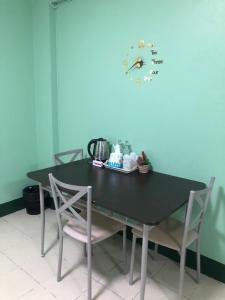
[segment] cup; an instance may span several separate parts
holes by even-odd
[[[138,165],[139,173],[145,174],[149,172],[150,168],[149,165]]]

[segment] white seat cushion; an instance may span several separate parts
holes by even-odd
[[[114,220],[104,216],[95,212],[92,212],[92,219],[91,236],[91,240],[92,244],[96,243],[109,237],[113,235],[117,232],[123,229],[123,225],[120,223]],[[80,241],[84,243],[87,243],[87,239],[86,226],[79,223],[79,224],[73,219],[71,219],[71,220],[67,222],[65,226],[63,227],[63,231],[68,235],[75,239]],[[86,219],[84,215],[85,211],[80,214]]]
[[[149,233],[149,240],[159,245],[161,245],[175,250],[180,251],[181,249],[183,239],[184,227],[184,223],[181,222],[172,218],[168,218],[157,226],[154,227]],[[197,237],[198,235],[196,231],[195,230],[191,230],[188,234],[186,244],[186,246],[190,245]],[[141,237],[143,236],[143,232],[136,229],[131,230],[136,236]]]

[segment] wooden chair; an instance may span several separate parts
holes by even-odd
[[[92,245],[96,244],[110,237],[121,230],[126,237],[126,226],[116,221],[94,212],[92,213],[92,186],[75,186],[64,183],[58,180],[51,174],[49,174],[49,178],[56,210],[57,219],[59,231],[59,253],[58,264],[57,281],[61,281],[61,272],[63,249],[63,237],[66,235],[85,244],[87,248],[88,281],[88,300],[91,300],[91,281],[92,259],[91,248],[92,250]],[[86,199],[87,209],[79,214],[73,207],[80,199]],[[63,226],[62,221],[62,216],[70,220]],[[66,198],[62,191],[66,189],[69,193]],[[123,239],[123,243],[124,251],[126,248],[125,239]],[[56,200],[59,197],[61,201]]]
[[[67,162],[72,162],[76,160],[78,158],[82,159],[83,157],[83,149],[75,149],[67,151],[57,153],[53,155],[53,158],[55,165],[61,165]],[[42,233],[41,242],[41,256],[43,257],[45,256],[44,247],[44,232],[45,222],[45,218],[46,217],[42,216],[41,221],[41,229]],[[41,196],[43,197],[41,189],[46,191],[50,193],[51,195],[51,188],[48,184],[48,186],[41,186],[41,188],[39,184],[40,192]],[[59,232],[57,232],[57,240],[59,237]],[[44,201],[41,201],[41,205],[43,205]],[[41,211],[44,212],[44,206]],[[50,250],[49,248],[48,252]]]
[[[215,179],[215,177],[211,177],[210,181],[208,185],[205,189],[198,191],[191,191],[190,194],[188,203],[184,222],[181,222],[172,218],[168,218],[157,226],[152,229],[149,233],[149,241],[154,242],[156,246],[159,245],[178,251],[180,255],[180,274],[179,285],[178,300],[182,299],[183,286],[184,280],[184,272],[186,256],[186,249],[194,242],[196,242],[197,268],[197,282],[199,282],[201,269],[200,268],[201,264],[200,259],[200,235],[203,223],[204,218],[210,198]],[[131,261],[130,268],[129,283],[132,284],[133,282],[133,273],[135,252],[136,240],[138,238],[142,238],[143,234],[141,227],[140,230],[132,229],[133,236],[132,247]],[[194,208],[195,203],[198,209],[197,216]]]

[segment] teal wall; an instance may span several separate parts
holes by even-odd
[[[180,1],[176,0],[166,1],[160,0],[86,1],[76,0],[63,4],[54,12],[49,9],[47,0],[32,1],[33,42],[30,30],[31,18],[29,1],[22,0],[18,6],[1,0],[0,21],[0,32],[6,41],[0,51],[0,59],[4,66],[4,75],[0,67],[0,78],[7,78],[5,91],[1,87],[1,132],[1,172],[1,201],[7,201],[18,196],[20,187],[25,183],[25,173],[30,169],[49,165],[53,152],[78,147],[85,147],[90,138],[102,136],[114,142],[119,138],[128,139],[136,152],[145,149],[151,160],[155,170],[206,182],[212,174],[216,176],[216,183],[202,235],[202,254],[225,264],[225,193],[224,189],[225,179],[224,154],[225,144],[225,123],[224,119],[225,107],[225,63],[224,59],[225,45],[225,2],[221,0]],[[157,79],[148,85],[137,87],[129,81],[123,71],[122,64],[129,46],[140,39],[153,40],[156,44],[159,52],[164,61]],[[8,6],[15,7],[16,17],[5,11]],[[30,135],[29,143],[21,142]],[[32,41],[33,43],[33,67],[32,62]],[[19,76],[9,68],[15,69]],[[9,58],[7,63],[3,56]]]
[[[35,131],[34,108],[33,86],[32,23],[32,9],[30,1],[26,0],[14,1],[0,0],[0,203],[2,203],[21,197],[21,190],[29,182],[26,176],[27,169],[36,168],[36,142]]]
[[[225,175],[224,159],[225,139],[225,90],[224,86],[225,78],[225,4],[224,0],[184,1],[143,0],[135,1],[88,1],[76,0],[60,6],[56,13],[56,36],[58,87],[57,111],[58,127],[57,135],[59,150],[68,149],[81,146],[85,147],[90,138],[103,136],[113,142],[120,138],[129,140],[136,151],[145,150],[150,157],[153,165],[156,170],[184,177],[207,182],[212,174],[216,176],[216,185],[207,215],[202,238],[202,254],[225,263],[225,197],[224,193]],[[140,39],[153,40],[156,44],[160,55],[164,60],[157,79],[138,88],[128,80],[122,69],[122,62],[125,57],[128,47]]]
[[[54,133],[57,132],[57,128],[54,128],[56,117],[53,119],[54,108],[53,101],[56,101],[53,97],[57,89],[53,85],[53,81],[54,75],[53,75],[55,63],[53,60],[53,49],[57,48],[52,43],[52,37],[56,35],[51,31],[54,26],[54,16],[53,11],[49,9],[48,1],[44,0],[32,1],[33,21],[33,37],[34,69],[34,79],[35,77],[34,86],[35,111],[37,146],[37,154],[39,167],[48,166],[52,161],[52,156],[51,154],[55,152],[54,145]]]

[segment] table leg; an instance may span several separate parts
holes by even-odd
[[[44,243],[45,227],[45,212],[44,197],[44,193],[43,188],[41,184],[39,184],[40,201],[40,205],[41,219],[41,255],[43,258],[45,254],[44,253]]]
[[[151,226],[143,225],[143,236],[142,249],[142,253],[141,270],[141,279],[140,296],[140,300],[144,300],[145,292],[146,279],[147,269],[147,265],[148,247],[148,235],[150,227]]]

